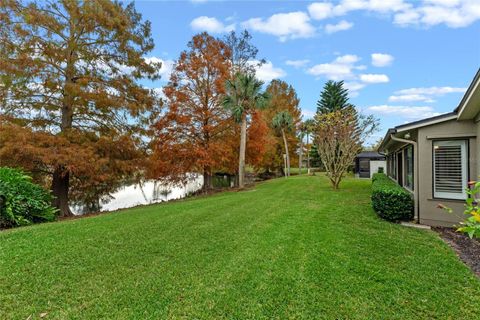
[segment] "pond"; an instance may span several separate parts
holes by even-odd
[[[150,204],[173,200],[183,198],[201,189],[203,184],[203,175],[192,175],[189,181],[184,185],[170,185],[154,180],[148,180],[141,183],[130,185],[126,185],[110,195],[113,197],[105,203],[101,202],[100,207],[101,212],[133,207],[140,205]],[[80,206],[75,206],[71,208],[73,214],[80,215],[86,211]]]

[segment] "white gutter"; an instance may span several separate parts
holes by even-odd
[[[414,163],[414,193],[413,191],[414,197],[414,219],[416,219],[418,223],[420,223],[419,210],[418,205],[419,207],[419,201],[418,203],[419,196],[418,175],[419,177],[418,168],[418,145],[416,141],[399,138],[394,136],[395,135],[391,133],[390,138],[395,141],[414,145],[413,146],[413,155],[415,160]],[[405,172],[403,169],[401,173]],[[402,164],[404,164],[404,161],[402,161]]]
[[[411,130],[416,129],[422,127],[429,126],[435,124],[452,120],[457,119],[457,114],[454,114],[447,117],[442,117],[438,118],[428,121],[415,124],[415,123],[411,125],[407,124],[397,127],[397,132],[402,132]]]

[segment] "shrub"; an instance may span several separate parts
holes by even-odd
[[[468,186],[466,189],[467,196],[464,213],[467,217],[464,222],[460,222],[460,226],[457,226],[457,231],[462,232],[466,234],[471,238],[480,238],[480,207],[479,203],[480,199],[476,198],[480,195],[480,181],[469,181]],[[453,213],[452,209],[445,206],[439,203],[438,207],[445,210],[450,213]]]
[[[384,168],[383,167],[379,167],[378,169],[378,173],[384,173]]]
[[[407,220],[411,220],[413,217],[413,212],[414,204],[411,194],[382,173],[377,173],[373,175],[372,182],[372,204],[374,211],[382,218],[390,221]]]
[[[47,221],[51,221],[55,219],[57,211],[50,205],[52,198],[49,192],[48,192],[38,185],[32,183],[30,177],[20,170],[4,167],[0,167],[0,227],[12,227]]]

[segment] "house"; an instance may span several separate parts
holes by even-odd
[[[355,159],[355,173],[357,177],[364,178],[371,178],[373,174],[379,172],[379,169],[384,170],[386,169],[386,157],[382,154],[375,151],[366,151],[358,154]]]
[[[451,226],[466,218],[463,214],[466,195],[465,190],[469,180],[479,179],[480,170],[480,68],[457,108],[452,112],[410,123],[401,125],[388,130],[378,150],[386,155],[387,161],[387,175],[413,194],[414,202],[414,217],[419,223],[434,226]],[[451,214],[436,207],[441,203],[454,210]]]

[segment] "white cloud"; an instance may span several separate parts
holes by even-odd
[[[309,119],[314,117],[316,113],[315,111],[302,109],[302,115],[304,118],[305,119]]]
[[[308,6],[308,10],[311,17],[316,20],[321,20],[345,15],[353,11],[365,11],[385,14],[409,9],[412,5],[407,3],[403,0],[341,0],[335,5],[328,1],[312,3]]]
[[[414,119],[418,119],[430,117],[439,115],[442,113],[435,112],[433,108],[429,106],[402,106],[380,105],[375,106],[371,106],[366,109],[378,115],[379,114],[390,116],[402,117],[413,120]]]
[[[287,65],[292,66],[296,68],[300,68],[304,66],[310,62],[310,60],[306,59],[302,59],[304,60],[286,60],[285,63]]]
[[[431,103],[435,101],[434,98],[447,94],[452,93],[464,93],[466,90],[466,88],[458,87],[448,87],[450,86],[439,87],[433,86],[435,87],[425,87],[411,88],[399,90],[394,92],[394,94],[387,99],[392,102],[406,102],[421,101]]]
[[[315,65],[307,70],[306,72],[317,77],[322,77],[331,80],[337,81],[344,80],[345,82],[345,86],[349,91],[350,97],[355,97],[359,95],[359,91],[368,85],[390,82],[388,75],[384,74],[362,73],[357,73],[361,70],[364,70],[368,67],[357,63],[361,60],[358,56],[350,54],[346,55],[338,56],[335,60],[329,63],[324,63]]]
[[[148,57],[144,60],[148,63],[161,63],[161,67],[158,73],[160,74],[161,78],[161,80],[168,81],[169,79],[175,63],[173,60],[167,60],[156,57]]]
[[[308,6],[308,10],[311,17],[316,20],[320,20],[342,16],[354,11],[364,11],[389,16],[393,16],[393,22],[398,25],[404,26],[417,25],[428,27],[443,24],[452,28],[456,28],[465,27],[480,19],[480,0],[425,0],[421,1],[391,0],[341,0],[335,5],[327,1],[313,3]]]
[[[315,32],[315,27],[309,23],[310,18],[306,13],[298,11],[299,12],[295,12],[274,14],[267,19],[259,18],[252,18],[242,23],[244,27],[252,30],[277,36],[282,42],[289,39],[302,38],[308,38],[314,36]]]
[[[163,87],[159,87],[151,89],[157,96],[158,97],[164,100],[166,100],[167,99],[163,90]]]
[[[343,87],[349,90],[349,97],[355,97],[359,95],[359,91],[365,87],[366,85],[366,84],[358,82],[345,82]]]
[[[373,66],[380,67],[384,67],[389,65],[393,62],[394,58],[392,55],[381,53],[374,53],[372,54],[371,55],[371,62]]]
[[[316,20],[320,20],[328,18],[332,16],[332,12],[333,6],[331,3],[325,2],[319,2],[317,3],[313,3],[308,6],[308,11],[311,17]]]
[[[363,89],[366,85],[364,83],[354,82],[345,82],[344,85],[344,87],[350,91],[357,91]]]
[[[409,10],[396,14],[394,18],[394,23],[400,25],[406,26],[410,24],[417,24],[421,14],[414,10]]]
[[[443,24],[452,28],[456,28],[465,27],[480,19],[480,1],[476,0],[426,0],[416,7],[412,6],[394,15],[394,23],[402,26],[415,25],[420,25],[428,27]]]
[[[220,33],[229,32],[235,29],[235,24],[226,25],[214,17],[201,16],[192,20],[190,24],[191,28],[194,30],[203,32],[204,31],[211,33]]]
[[[344,15],[352,11],[362,10],[386,14],[384,13],[394,12],[408,8],[410,5],[405,3],[403,0],[343,0],[333,8],[333,14],[338,16],[340,15]]]
[[[274,79],[278,79],[287,76],[286,72],[282,69],[277,67],[274,67],[272,62],[270,61],[266,61],[266,62],[256,69],[256,76],[258,79],[267,83]],[[254,60],[256,61],[251,61],[249,62],[253,65],[258,65],[258,61]]]
[[[346,64],[353,64],[359,61],[360,59],[359,57],[355,55],[347,54],[348,55],[339,56],[335,61],[339,63]]]
[[[340,31],[344,31],[349,29],[353,27],[354,24],[345,20],[343,20],[336,24],[327,24],[325,27],[325,31],[327,34],[331,34]]]
[[[412,102],[421,101],[431,103],[436,101],[427,96],[418,94],[405,94],[403,95],[392,95],[387,99],[391,102]]]
[[[334,81],[350,79],[354,78],[353,74],[354,64],[360,60],[358,56],[354,55],[344,55],[338,57],[331,63],[318,64],[314,66],[307,70],[307,74],[308,73],[315,76],[323,76],[330,80],[336,80]]]
[[[448,7],[452,7],[456,6],[461,3],[461,0],[424,0],[425,3],[436,5],[440,5]]]
[[[360,80],[365,83],[373,84],[374,83],[385,83],[389,82],[389,78],[387,75],[383,74],[361,74],[360,76]]]
[[[448,87],[450,86],[439,87],[433,86],[435,87],[426,87],[412,88],[404,89],[394,92],[397,94],[414,94],[435,95],[442,95],[450,93],[464,93],[466,90],[466,88],[458,87]]]

